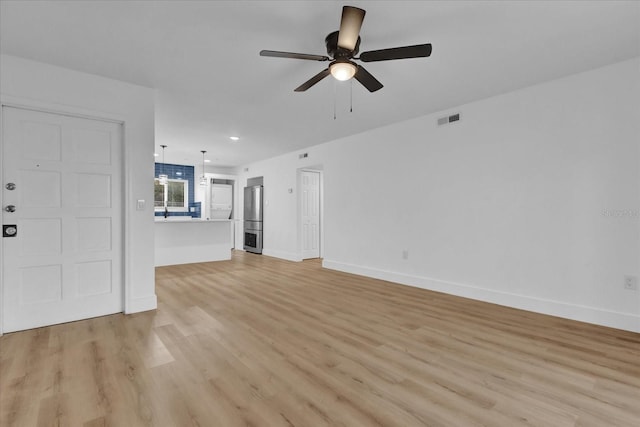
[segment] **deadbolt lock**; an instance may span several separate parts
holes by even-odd
[[[3,237],[15,237],[17,234],[17,225],[13,224],[11,225],[3,225]]]
[[[16,187],[15,183],[7,183],[5,187],[7,190],[11,191],[15,189]]]

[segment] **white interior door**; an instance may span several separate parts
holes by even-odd
[[[320,247],[319,243],[320,239],[320,173],[311,171],[301,171],[301,209],[302,215],[301,219],[302,227],[302,259],[316,258],[320,257]]]
[[[120,312],[123,308],[122,163],[122,130],[120,124],[3,106],[3,205],[2,218],[3,226],[16,225],[17,233],[12,237],[3,237],[3,258],[2,262],[4,331],[9,332]],[[16,207],[13,213],[4,209],[9,205]],[[15,184],[15,189],[6,188],[9,183]]]

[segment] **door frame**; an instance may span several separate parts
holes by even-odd
[[[324,258],[324,173],[321,165],[309,166],[311,167],[298,168],[296,172],[297,190],[296,195],[296,199],[297,222],[296,226],[297,242],[297,256],[299,261],[303,261],[302,220],[302,209],[301,205],[302,201],[302,172],[313,172],[319,174],[319,243],[319,257]]]
[[[4,133],[3,112],[5,107],[16,108],[40,112],[108,122],[120,125],[121,129],[121,137],[122,167],[121,174],[123,195],[121,217],[123,226],[122,231],[123,235],[122,244],[122,281],[123,291],[122,312],[126,314],[130,312],[132,307],[131,282],[131,269],[129,253],[132,246],[130,228],[130,216],[132,215],[130,167],[129,163],[131,147],[125,139],[125,134],[126,121],[124,117],[114,114],[52,103],[42,102],[37,100],[0,94],[0,177],[4,176],[3,158],[4,148]],[[0,275],[0,337],[4,331],[4,286],[3,275]],[[4,262],[3,245],[0,243],[0,265]],[[4,207],[3,188],[0,192],[0,206]]]

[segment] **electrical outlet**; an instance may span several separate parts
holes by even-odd
[[[624,288],[628,290],[632,290],[637,291],[638,289],[638,278],[635,276],[625,276],[624,279]]]
[[[407,260],[408,260],[409,252],[409,251],[405,249],[405,250],[402,251],[402,259]]]

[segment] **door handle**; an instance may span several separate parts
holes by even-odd
[[[16,209],[14,205],[8,205],[5,207],[5,211],[8,212],[15,212]]]

